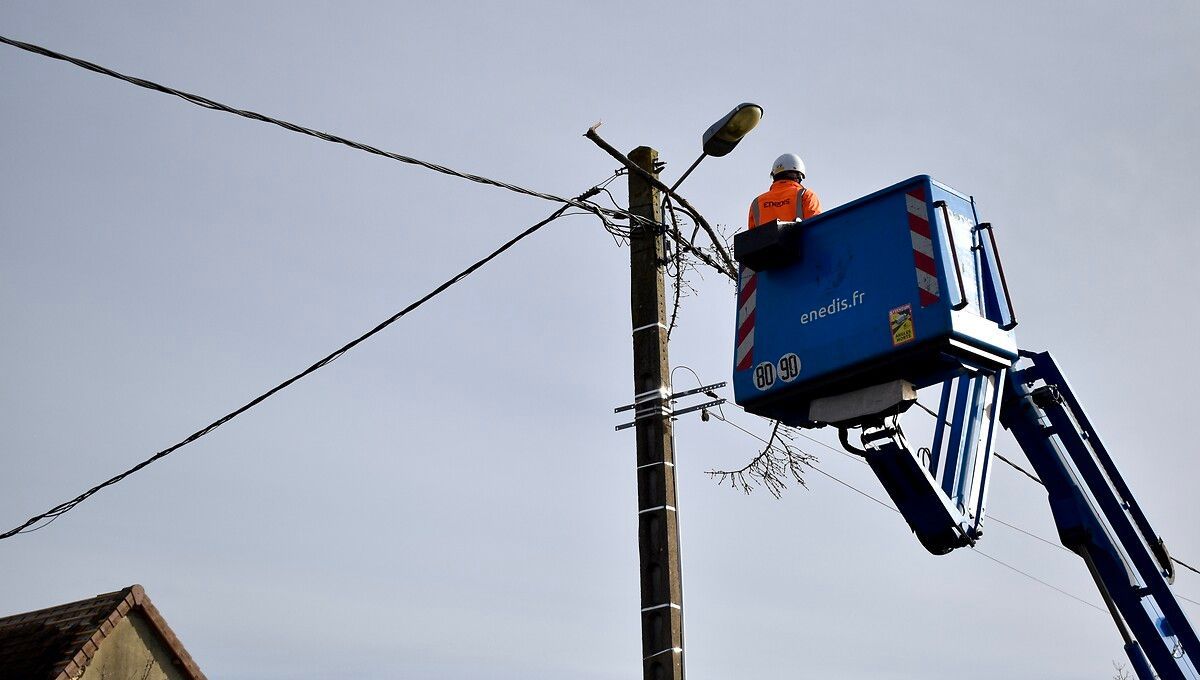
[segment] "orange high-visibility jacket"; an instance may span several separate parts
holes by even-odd
[[[752,228],[773,220],[790,221],[809,218],[821,212],[820,200],[815,193],[793,180],[775,180],[769,190],[755,199],[750,206],[748,221],[748,228]],[[798,214],[797,205],[802,207]]]

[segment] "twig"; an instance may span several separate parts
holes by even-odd
[[[741,469],[735,470],[710,470],[705,472],[711,477],[717,478],[719,485],[729,481],[731,487],[749,495],[757,484],[764,487],[776,498],[780,498],[782,493],[786,489],[788,476],[801,486],[807,488],[802,472],[802,466],[813,467],[818,460],[815,456],[794,447],[790,442],[794,436],[790,428],[776,421],[771,434],[761,452]],[[725,420],[719,414],[718,419]]]

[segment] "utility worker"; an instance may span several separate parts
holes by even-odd
[[[798,221],[809,218],[821,212],[820,201],[816,194],[801,184],[805,176],[805,164],[797,154],[782,154],[774,163],[771,172],[774,181],[769,190],[756,198],[751,204],[748,219],[748,228],[752,229],[760,225],[777,219],[783,221]]]

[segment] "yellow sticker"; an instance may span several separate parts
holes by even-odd
[[[913,340],[915,336],[912,314],[911,303],[889,311],[889,324],[891,332],[892,340],[894,346],[902,344]]]

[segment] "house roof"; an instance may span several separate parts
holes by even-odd
[[[206,680],[203,674],[140,586],[135,584],[122,590],[44,609],[0,618],[0,678],[19,678],[33,680],[65,680],[78,677],[91,661],[100,645],[117,624],[132,611],[139,612],[153,628],[173,655],[177,670],[193,680]]]

